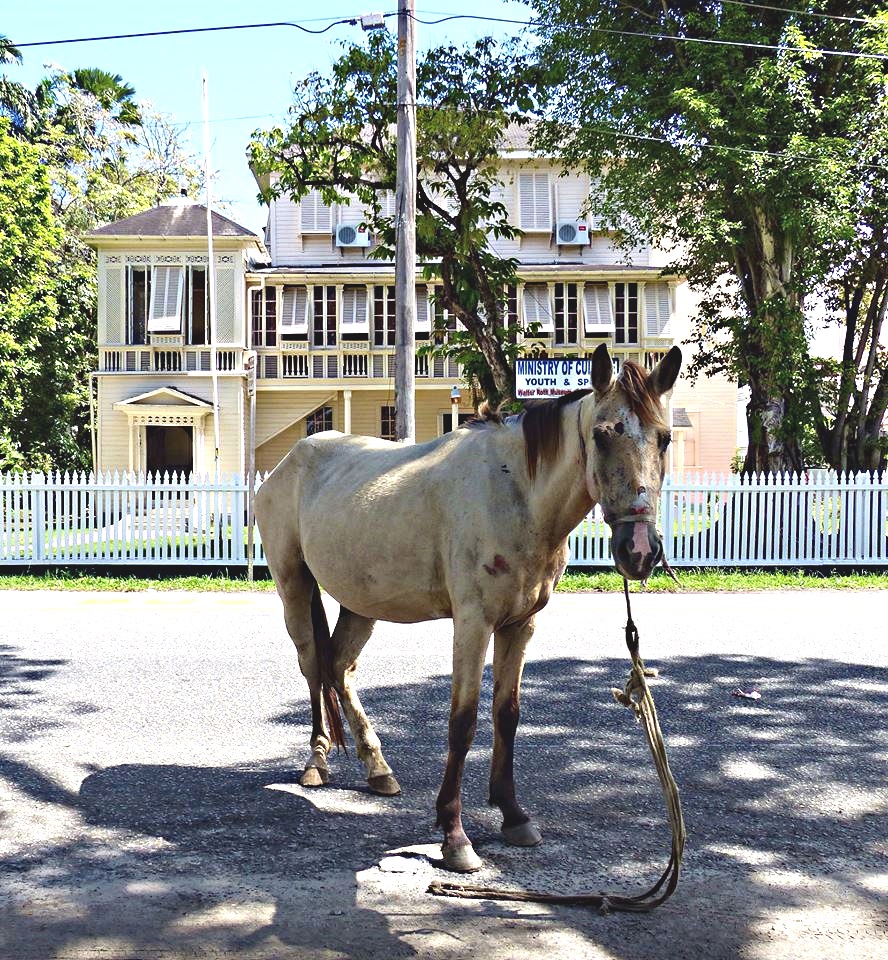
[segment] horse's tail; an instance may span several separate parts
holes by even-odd
[[[323,604],[319,585],[315,582],[311,602],[311,615],[316,655],[321,682],[321,694],[333,744],[347,752],[338,695],[334,686],[333,649],[329,626]]]

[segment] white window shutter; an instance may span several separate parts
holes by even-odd
[[[184,269],[178,266],[156,266],[153,270],[148,331],[158,333],[181,333],[182,302],[184,283]]]
[[[611,304],[610,290],[607,284],[587,284],[584,288],[584,326],[586,334],[593,335],[614,331],[614,319]]]
[[[308,333],[308,295],[306,286],[284,286],[283,291],[283,300],[281,322],[281,328],[282,332],[291,334]]]
[[[536,322],[540,324],[540,333],[544,334],[554,332],[554,324],[550,302],[548,284],[525,284],[523,295],[524,315],[526,326]]]
[[[645,283],[644,294],[647,336],[669,336],[671,327],[670,323],[671,317],[670,293],[668,284],[660,282]]]
[[[380,208],[381,216],[387,218],[393,218],[396,212],[395,193],[393,190],[387,190],[383,191],[379,191],[377,195]]]
[[[301,228],[303,233],[330,233],[332,229],[332,209],[324,203],[319,191],[311,190],[301,201],[300,206]]]
[[[550,189],[548,172],[524,172],[519,174],[519,202],[521,227],[526,230],[549,230],[552,226]]]
[[[343,335],[351,333],[369,333],[368,301],[366,285],[348,285],[343,287],[342,294],[342,306],[341,329]]]
[[[429,302],[428,287],[425,285],[416,285],[416,311],[414,328],[417,333],[430,333],[431,329],[430,306]]]

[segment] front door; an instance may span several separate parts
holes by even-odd
[[[193,470],[193,426],[147,426],[146,431],[146,468],[148,473],[184,473],[187,477]]]

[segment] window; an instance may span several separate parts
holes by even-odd
[[[434,342],[439,345],[443,344],[447,339],[449,333],[454,332],[457,330],[456,319],[444,306],[440,299],[440,288],[437,288],[432,298],[432,309],[434,333]]]
[[[179,266],[155,266],[152,275],[148,329],[148,333],[167,333],[180,334],[182,330],[182,310],[184,279],[184,269]]]
[[[416,340],[429,338],[431,331],[431,317],[429,297],[429,291],[427,285],[419,284],[415,288],[415,312],[414,335]]]
[[[381,408],[380,423],[380,437],[385,440],[396,441],[396,428],[395,424],[396,418],[394,405],[383,405]]]
[[[554,288],[554,318],[555,340],[556,344],[576,344],[578,339],[578,287],[576,283],[555,283]]]
[[[253,347],[275,346],[277,342],[277,287],[267,287],[263,289],[251,291],[251,343]]]
[[[584,288],[584,331],[587,336],[603,336],[614,330],[614,320],[609,286],[604,283],[587,283]]]
[[[373,316],[373,346],[395,346],[395,294],[394,287],[377,285],[374,289]]]
[[[132,345],[146,344],[151,288],[151,267],[127,267],[126,292],[127,342]]]
[[[614,287],[615,293],[615,344],[638,344],[638,283],[616,283]]]
[[[671,313],[669,284],[661,282],[645,283],[644,291],[645,311],[645,331],[647,336],[652,337],[669,336]]]
[[[304,286],[283,286],[282,309],[280,321],[280,328],[282,337],[291,336],[298,339],[305,339],[308,332],[308,288]]]
[[[195,345],[206,345],[209,341],[207,298],[208,298],[207,273],[206,268],[189,266],[186,270],[185,279],[185,298],[187,343]]]
[[[532,231],[550,231],[552,226],[551,206],[549,176],[547,172],[525,172],[519,174],[518,183],[520,219],[521,229]]]
[[[322,286],[317,284],[313,289],[313,344],[317,346],[335,346],[337,342],[337,316],[336,287],[332,285]]]
[[[341,333],[343,339],[362,340],[367,341],[369,333],[369,322],[367,310],[367,287],[363,285],[347,285],[343,287],[342,301]]]
[[[316,190],[312,190],[300,201],[300,225],[303,233],[332,233],[332,208],[324,203],[320,193]]]
[[[328,406],[323,406],[314,411],[306,417],[306,436],[311,436],[317,433],[333,429],[333,408]]]
[[[524,321],[526,328],[533,324],[538,324],[537,332],[528,334],[532,336],[548,336],[553,332],[554,328],[548,285],[541,283],[525,284],[523,295]]]

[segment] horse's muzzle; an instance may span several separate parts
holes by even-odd
[[[646,580],[663,557],[663,547],[661,538],[653,523],[624,521],[613,524],[612,531],[611,549],[615,565],[621,575],[630,580]]]

